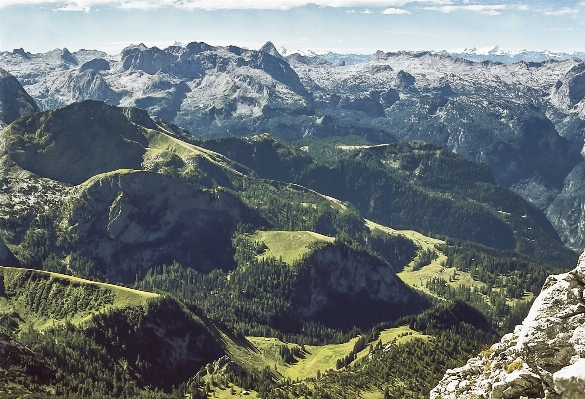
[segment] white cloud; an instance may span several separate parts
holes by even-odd
[[[562,9],[549,11],[545,11],[543,15],[558,16],[573,16],[579,13],[579,10],[576,8],[563,7]]]
[[[366,9],[360,12],[363,14],[370,14],[373,12],[369,9]]]
[[[390,8],[385,9],[382,13],[388,15],[399,15],[410,14],[410,12],[408,11],[403,9],[390,7]]]
[[[162,1],[140,0],[133,0],[131,1],[127,1],[119,2],[118,7],[124,9],[140,9],[142,10],[155,9],[163,7],[171,6],[168,1]]]
[[[84,12],[89,13],[91,8],[89,7],[91,6],[81,6],[77,4],[71,3],[70,3],[66,5],[55,9],[54,11],[65,11],[80,12]]]
[[[501,15],[503,10],[518,10],[525,11],[530,10],[528,6],[521,4],[505,5],[507,4],[479,5],[481,4],[471,4],[467,5],[453,5],[433,6],[429,6],[423,7],[423,9],[432,11],[436,11],[444,13],[450,13],[460,11],[469,11],[477,13],[486,15],[493,16]]]
[[[421,3],[441,5],[453,4],[453,0],[212,0],[93,0],[2,0],[0,8],[18,5],[55,5],[60,10],[70,10],[77,9],[84,10],[88,7],[103,6],[131,9],[149,9],[167,7],[173,7],[187,9],[202,9],[206,10],[225,9],[263,9],[286,10],[310,4],[315,4],[321,7],[384,8],[391,6],[400,6],[412,3]]]
[[[385,2],[386,7],[387,6],[393,6],[400,7],[408,4],[415,3],[435,4],[440,5],[451,5],[455,3],[451,0],[389,0]]]

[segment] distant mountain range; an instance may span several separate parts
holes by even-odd
[[[498,46],[483,48],[466,48],[461,50],[441,51],[437,51],[437,53],[453,56],[478,62],[488,61],[499,62],[506,64],[516,63],[521,61],[528,62],[540,62],[552,60],[559,61],[575,58],[585,60],[585,52],[575,52],[571,53],[557,52],[546,50],[541,51],[521,50],[511,50],[503,49]]]
[[[446,50],[412,51],[413,54],[427,52],[461,58],[476,62],[490,61],[508,64],[517,63],[522,61],[527,62],[541,62],[551,60],[560,61],[577,58],[585,61],[585,52],[576,52],[568,53],[545,50],[539,51],[523,49],[519,50],[503,49],[496,45],[491,47],[479,48],[474,47],[470,48]],[[295,54],[299,54],[303,56],[323,58],[333,64],[337,64],[342,61],[347,65],[351,65],[366,62],[372,58],[373,54],[336,53],[331,51],[325,52],[317,52],[310,50],[298,50],[292,51],[282,46],[278,48],[278,52],[286,57]]]

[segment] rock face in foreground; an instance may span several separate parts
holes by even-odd
[[[582,253],[576,268],[568,273],[549,277],[524,322],[516,328],[514,332],[504,336],[501,341],[475,358],[470,359],[466,365],[458,369],[448,370],[444,378],[430,393],[430,399],[456,399],[474,398],[478,399],[547,398],[565,398],[576,399],[585,397],[585,253]]]

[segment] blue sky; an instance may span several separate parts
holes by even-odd
[[[203,41],[212,45],[234,45],[257,49],[268,40],[290,50],[306,50],[369,54],[376,51],[419,50],[447,50],[498,45],[507,49],[547,50],[568,52],[585,51],[585,0],[515,1],[461,0],[315,0],[311,3],[301,0],[97,0],[2,0],[0,4],[0,51],[11,50],[21,47],[33,53],[66,47],[72,52],[81,48],[98,49],[115,55],[129,44],[142,42],[149,46],[165,47],[176,42]]]

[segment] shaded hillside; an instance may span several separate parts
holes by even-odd
[[[55,111],[48,111],[31,116],[18,124],[10,126],[3,135],[6,151],[14,162],[23,169],[28,170],[39,176],[70,184],[79,184],[97,174],[123,168],[130,169],[140,169],[145,148],[148,144],[139,127],[133,125],[120,109],[108,107],[104,103],[91,101],[86,103],[74,104],[66,108]]]
[[[3,398],[10,399],[24,397],[29,397],[35,394],[42,396],[50,395],[51,391],[49,385],[51,378],[54,378],[54,371],[47,366],[47,362],[29,348],[20,342],[4,332],[0,332],[0,352],[2,356],[0,358],[0,394]]]
[[[5,70],[0,68],[0,128],[1,128],[11,123],[18,118],[29,115],[40,110],[34,99],[29,95],[15,77]]]
[[[2,194],[5,210],[2,220],[5,240],[9,248],[24,266],[60,271],[69,270],[80,275],[134,281],[136,274],[152,266],[176,260],[202,270],[235,268],[230,240],[238,222],[261,223],[260,219],[234,193],[217,186],[217,181],[228,187],[232,186],[229,175],[241,175],[237,165],[218,154],[182,142],[173,137],[174,130],[151,119],[145,111],[112,107],[100,102],[86,101],[58,110],[39,113],[10,126],[1,133],[6,155],[3,161],[4,183]]]
[[[184,267],[177,263],[151,269],[136,286],[143,289],[167,291],[179,295],[200,307],[207,316],[247,335],[262,335],[265,331],[293,341],[316,344],[330,342],[340,343],[347,338],[347,332],[358,327],[362,332],[381,322],[420,312],[430,306],[429,301],[403,283],[388,264],[363,248],[340,241],[318,240],[308,243],[306,251],[290,264],[284,263],[278,253],[265,258],[257,256],[260,247],[253,234],[239,233],[234,240],[238,268],[229,273],[219,270],[206,274]],[[296,232],[281,232],[280,240],[288,240],[287,236],[294,237]]]

